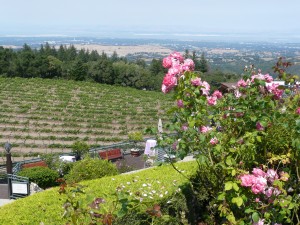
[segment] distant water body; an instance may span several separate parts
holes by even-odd
[[[300,43],[300,33],[299,35],[295,34],[263,34],[259,33],[255,34],[256,33],[250,34],[240,34],[236,33],[220,34],[214,33],[216,34],[194,33],[135,33],[131,36],[135,37],[150,38],[177,39],[181,40],[185,40],[190,39],[188,40],[210,41],[230,41],[234,42],[239,41],[255,41],[262,42],[260,41],[267,42],[287,42]]]

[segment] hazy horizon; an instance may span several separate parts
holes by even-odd
[[[105,1],[101,0],[79,0],[75,1],[67,0],[53,0],[49,1],[31,0],[24,1],[20,0],[8,1],[0,0],[2,11],[0,15],[0,36],[16,36],[20,35],[31,36],[85,36],[119,38],[147,38],[204,39],[240,38],[269,41],[280,40],[300,40],[300,27],[298,23],[300,16],[298,12],[300,5],[299,0],[290,0],[284,3],[278,0],[254,0],[250,1],[230,0],[188,0],[184,1],[174,0],[161,1],[157,0],[148,1],[128,0],[124,2],[116,0]]]

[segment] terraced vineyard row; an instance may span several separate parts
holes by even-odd
[[[7,78],[0,78],[0,145],[3,146],[6,141],[12,142],[13,147],[12,152],[16,155],[26,155],[42,153],[61,152],[70,151],[70,147],[73,142],[77,140],[81,140],[85,141],[92,146],[96,146],[110,144],[126,140],[128,132],[140,130],[150,126],[156,126],[158,119],[166,120],[167,116],[164,109],[168,108],[172,103],[170,97],[158,92],[142,91],[134,89],[84,82],[80,82],[60,80],[31,79],[15,78],[11,79]]]

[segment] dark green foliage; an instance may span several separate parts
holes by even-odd
[[[167,71],[162,65],[162,59],[153,59],[150,64],[142,58],[132,61],[125,57],[121,57],[115,52],[110,56],[103,52],[100,56],[96,50],[90,51],[83,49],[78,51],[73,45],[69,46],[60,45],[57,50],[47,42],[38,49],[32,49],[29,45],[25,44],[22,49],[15,51],[0,47],[0,75],[8,77],[18,77],[31,78],[35,77],[52,79],[59,78],[81,81],[94,81],[98,83],[131,87],[139,89],[154,90],[160,90],[163,78]],[[199,58],[194,50],[191,54],[187,49],[184,57],[193,59],[195,66],[195,70],[205,74],[205,76],[212,76],[207,81],[211,80],[216,81],[227,81],[232,79],[222,75],[222,80],[219,76],[215,76],[215,71],[211,75],[208,63],[203,54]]]
[[[20,176],[27,177],[31,180],[30,181],[35,183],[40,187],[44,189],[47,188],[52,187],[57,185],[57,184],[56,180],[60,177],[59,176],[58,172],[46,167],[34,167],[30,168],[23,169],[17,174]]]
[[[88,67],[87,66],[84,62],[80,60],[77,60],[73,62],[70,73],[70,79],[72,79],[78,81],[82,81],[86,80],[88,71]]]
[[[66,177],[67,181],[72,182],[79,182],[83,180],[89,180],[118,174],[118,171],[115,165],[109,161],[106,160],[94,159],[87,157],[85,159],[75,162],[72,169],[71,169],[69,173]]]
[[[281,124],[274,124],[273,126],[269,128],[264,140],[262,143],[265,144],[265,148],[270,152],[276,154],[287,154],[291,147],[287,144],[292,143],[292,142],[295,131],[290,129],[290,127],[286,127]]]
[[[97,83],[113,84],[114,82],[114,73],[112,63],[107,57],[102,57],[95,62],[94,61],[92,65],[91,63],[90,75],[94,81],[99,82]]]
[[[209,71],[209,67],[208,62],[205,57],[204,54],[205,53],[202,53],[199,61],[199,65],[196,66],[198,67],[195,67],[196,72],[198,70],[202,72],[203,73],[205,73]]]
[[[74,163],[69,162],[65,162],[59,159],[59,155],[58,153],[54,153],[52,154],[42,154],[41,157],[46,163],[49,168],[55,171],[59,171],[60,176],[64,176],[64,175],[68,174],[72,167],[73,167]]]
[[[86,142],[81,141],[77,141],[73,143],[71,147],[72,148],[72,152],[76,154],[79,158],[85,154],[86,153],[87,153],[90,147],[89,146]]]

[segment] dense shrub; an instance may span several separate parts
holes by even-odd
[[[83,180],[89,180],[99,178],[106,176],[114,175],[118,174],[118,170],[114,164],[106,160],[93,159],[88,157],[86,157],[86,158],[80,161],[75,162],[73,166],[68,175],[66,175],[66,179],[70,182],[79,182]]]
[[[55,153],[51,153],[53,154],[42,154],[41,157],[45,162],[50,169],[55,170],[59,172],[60,176],[63,176],[69,173],[74,164],[73,163],[64,161],[59,159],[59,154]]]
[[[163,80],[162,90],[165,94],[174,89],[174,99],[178,103],[170,110],[174,116],[173,124],[169,127],[176,135],[171,137],[165,134],[158,141],[160,146],[172,146],[178,157],[183,157],[191,153],[196,155],[199,167],[198,175],[193,179],[197,193],[198,203],[202,207],[200,222],[219,224],[300,224],[299,212],[300,206],[300,174],[300,137],[300,93],[299,84],[295,82],[299,77],[289,74],[285,70],[292,64],[280,58],[273,69],[278,73],[278,77],[285,80],[286,86],[278,85],[269,74],[263,74],[252,66],[245,67],[244,74],[229,93],[222,93],[217,90],[212,92],[209,84],[201,79],[198,73],[193,72],[194,64],[192,60],[184,60],[180,53],[175,52],[163,60],[163,66],[170,69]]]
[[[182,172],[185,176],[180,175],[169,165],[164,165],[137,172],[138,173],[120,175],[109,177],[104,177],[100,179],[81,182],[86,188],[79,199],[81,207],[87,207],[91,200],[96,197],[104,198],[107,204],[111,205],[115,199],[114,197],[117,187],[125,186],[124,191],[132,191],[136,190],[134,193],[143,195],[154,190],[157,192],[153,196],[149,195],[145,197],[143,203],[137,211],[139,215],[132,213],[119,220],[115,220],[116,224],[128,220],[125,224],[131,224],[128,222],[133,221],[133,224],[139,224],[139,219],[143,218],[148,221],[149,216],[141,212],[150,205],[159,204],[161,208],[163,217],[166,219],[168,211],[172,217],[174,214],[188,217],[188,212],[184,210],[175,213],[178,208],[186,209],[186,207],[194,209],[194,204],[190,202],[185,202],[178,192],[178,186],[182,189],[185,194],[192,195],[191,189],[184,185],[188,182],[188,178],[194,175],[197,167],[196,161],[192,162],[176,163],[175,167]],[[0,212],[0,224],[42,224],[66,224],[68,219],[62,217],[64,209],[63,206],[66,200],[66,196],[58,194],[58,188],[53,188],[13,202],[9,204],[2,206]],[[71,193],[77,195],[78,191]],[[179,217],[173,219],[178,221]],[[169,203],[174,202],[173,206]],[[157,223],[161,225],[166,223]],[[152,189],[147,188],[152,186]],[[160,220],[160,218],[155,219]]]
[[[72,152],[76,154],[76,160],[82,159],[81,158],[84,154],[88,153],[90,147],[89,146],[86,142],[81,141],[77,141],[73,143],[71,147],[72,148]]]
[[[46,167],[33,167],[31,168],[27,168],[22,170],[17,174],[20,176],[27,177],[31,180],[30,181],[35,183],[39,185],[38,186],[44,189],[47,188],[52,187],[57,185],[57,184],[56,180],[60,177],[59,176],[58,172]]]

